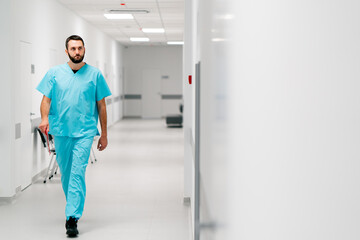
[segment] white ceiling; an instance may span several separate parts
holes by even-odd
[[[97,27],[102,31],[111,36],[126,46],[131,45],[166,45],[167,41],[183,41],[184,17],[184,0],[57,0],[62,4],[93,25]],[[134,19],[130,20],[110,20],[105,18],[104,15],[108,9],[145,9],[151,11],[146,14],[133,14]],[[145,33],[140,30],[143,28],[165,28],[165,33]],[[130,37],[148,37],[151,42],[143,43],[130,42]],[[123,6],[120,4],[126,4]]]

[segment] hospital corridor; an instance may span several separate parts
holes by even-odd
[[[81,221],[81,237],[85,239],[175,239],[183,240],[191,239],[189,222],[190,216],[190,208],[182,203],[183,184],[183,168],[182,164],[183,154],[182,142],[183,137],[181,128],[164,129],[164,122],[157,120],[126,120],[116,124],[109,129],[109,147],[108,151],[96,153],[97,162],[89,163],[87,171],[87,199],[83,217]],[[44,185],[42,178],[32,184],[27,190],[23,191],[15,202],[9,206],[0,205],[0,211],[1,239],[64,239],[63,228],[63,218],[58,217],[63,215],[63,204],[65,200],[60,185],[60,177],[56,175]],[[21,230],[16,227],[21,225]]]
[[[0,0],[0,7],[0,103],[0,240],[46,239],[163,240],[360,240],[360,0],[303,1],[269,0]]]

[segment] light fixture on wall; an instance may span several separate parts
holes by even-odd
[[[132,37],[134,38],[130,38],[130,41],[135,42],[149,42],[150,41],[149,38],[138,38]]]
[[[142,28],[141,30],[145,33],[164,33],[165,31],[165,29],[163,28]]]

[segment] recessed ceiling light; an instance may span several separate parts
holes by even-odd
[[[149,42],[149,38],[131,38],[129,39],[133,42]]]
[[[214,16],[218,19],[227,20],[231,20],[235,18],[235,16],[231,14],[225,14],[223,15],[216,15]]]
[[[230,14],[226,14],[224,17],[224,19],[229,20],[234,19],[234,15]]]
[[[168,41],[167,44],[170,45],[182,45],[185,43],[182,41]]]
[[[104,14],[104,16],[108,19],[132,19],[134,18],[132,14]]]
[[[226,40],[223,38],[212,38],[212,41],[215,42],[223,42]]]
[[[142,31],[146,33],[163,33],[165,32],[164,28],[142,28]]]

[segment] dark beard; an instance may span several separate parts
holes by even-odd
[[[85,55],[81,56],[80,60],[79,58],[78,60],[71,56],[70,55],[69,53],[68,55],[71,61],[75,64],[81,63],[83,61],[84,57],[84,56]]]

